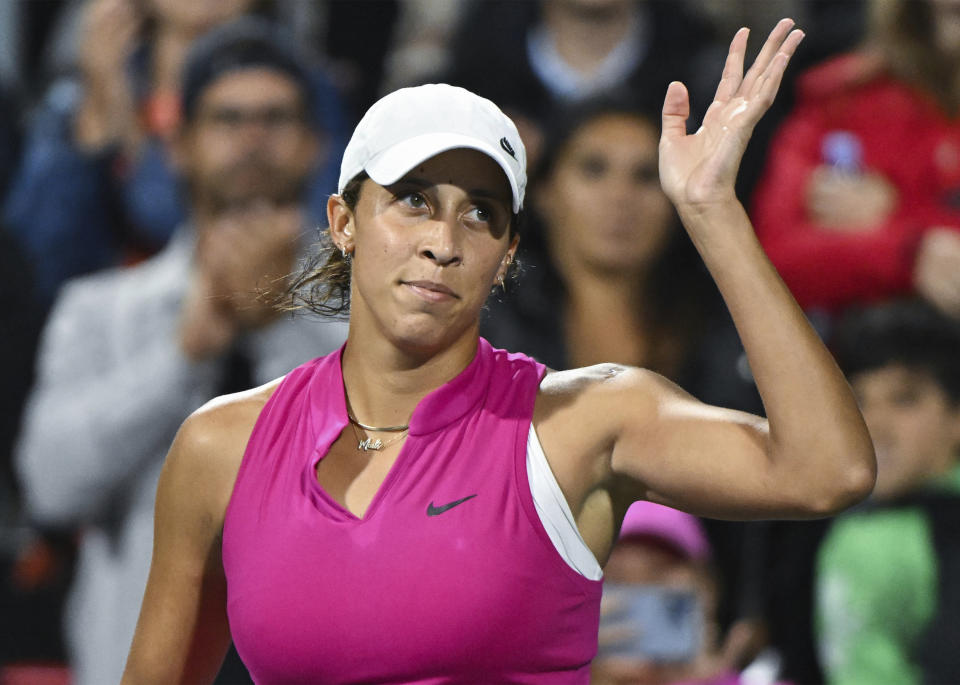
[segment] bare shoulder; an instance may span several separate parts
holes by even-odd
[[[179,496],[205,503],[214,519],[221,521],[231,494],[249,438],[262,409],[282,380],[278,379],[257,388],[212,399],[188,417],[182,425],[167,456],[161,486],[173,491]]]
[[[628,399],[635,415],[638,403],[650,402],[650,407],[671,396],[686,395],[680,388],[662,376],[647,369],[612,363],[604,363],[591,366],[561,371],[550,371],[542,378],[538,394],[535,420],[545,420],[553,416],[561,416],[568,420],[574,414],[587,418],[597,413],[613,418],[610,412],[620,403]]]
[[[557,479],[575,511],[593,489],[606,480],[611,472],[611,457],[614,446],[627,424],[635,426],[657,420],[661,399],[671,392],[670,383],[654,372],[624,365],[609,363],[549,373],[542,379],[535,406],[533,421],[539,440]]]
[[[240,392],[213,398],[188,417],[181,431],[188,431],[188,439],[194,441],[206,448],[218,445],[227,446],[235,442],[241,442],[245,445],[261,411],[283,379],[279,378],[261,386]]]

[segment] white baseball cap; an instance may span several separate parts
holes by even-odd
[[[349,181],[364,170],[374,182],[385,186],[396,182],[417,165],[445,151],[460,148],[474,149],[491,157],[503,170],[512,189],[514,214],[522,208],[526,184],[526,153],[515,124],[492,102],[465,89],[445,84],[428,84],[397,90],[383,97],[370,107],[355,129],[342,158],[338,189],[341,193]]]

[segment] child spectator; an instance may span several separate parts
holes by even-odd
[[[960,491],[960,325],[920,302],[900,302],[853,314],[843,321],[837,335],[836,354],[854,389],[875,445],[878,463],[877,483],[870,505],[837,518],[820,548],[816,584],[816,623],[822,663],[829,682],[838,685],[849,683],[960,683]]]

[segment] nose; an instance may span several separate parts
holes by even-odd
[[[636,202],[642,189],[635,180],[632,175],[626,172],[615,173],[611,173],[606,180],[604,189],[606,196],[606,200],[619,207],[630,207],[632,203]]]
[[[421,242],[419,255],[431,261],[438,266],[457,266],[463,263],[462,247],[460,243],[458,227],[454,218],[438,218],[428,222]]]
[[[248,147],[260,148],[271,138],[272,130],[268,122],[262,118],[251,117],[238,126],[234,136],[239,143]]]

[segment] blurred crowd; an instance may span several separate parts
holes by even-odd
[[[960,683],[960,255],[960,0],[10,0],[0,10],[0,402],[0,684],[117,682],[133,631],[150,561],[154,489],[166,450],[184,417],[211,397],[266,381],[343,344],[346,322],[282,314],[271,304],[319,242],[347,136],[366,108],[387,91],[431,81],[461,85],[495,101],[516,121],[529,154],[530,178],[517,269],[489,301],[480,332],[496,346],[530,354],[555,370],[609,361],[650,367],[709,403],[760,413],[764,410],[732,321],[658,181],[659,108],[670,80],[688,84],[696,120],[712,97],[730,37],[741,24],[753,28],[753,49],[780,16],[792,16],[808,35],[745,156],[737,186],[766,252],[831,349],[858,397],[879,457],[878,485],[869,501],[831,521],[741,523],[703,520],[645,503],[631,509],[609,563],[595,683]],[[249,683],[241,664],[229,656],[218,683]]]

